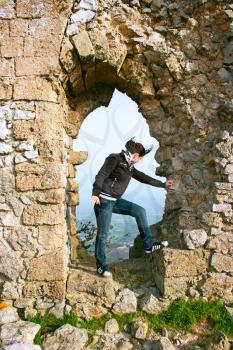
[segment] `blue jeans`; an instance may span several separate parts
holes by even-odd
[[[129,215],[135,217],[139,231],[145,246],[145,249],[150,249],[153,243],[152,235],[147,219],[146,212],[144,208],[134,203],[129,201],[122,198],[118,199],[115,201],[100,197],[100,204],[95,204],[94,209],[97,225],[97,233],[95,245],[95,255],[97,268],[101,267],[106,269],[106,264],[105,247],[111,221],[112,213],[116,213],[125,215]]]

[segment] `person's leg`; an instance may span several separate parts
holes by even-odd
[[[97,226],[97,234],[95,244],[95,254],[97,270],[100,266],[103,269],[107,268],[106,267],[106,261],[105,248],[107,236],[109,231],[109,227],[111,222],[112,213],[113,201],[101,198],[100,200],[100,204],[95,204],[94,207],[94,211],[96,216]]]
[[[149,249],[152,247],[153,243],[152,235],[148,222],[145,209],[139,205],[129,201],[122,198],[119,198],[115,203],[112,210],[113,213],[117,213],[125,215],[129,215],[135,217],[139,231],[145,246],[145,249]]]

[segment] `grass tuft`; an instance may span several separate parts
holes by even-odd
[[[228,336],[233,336],[233,323],[224,305],[219,299],[212,302],[208,302],[201,299],[189,301],[178,299],[171,303],[167,309],[155,315],[149,314],[143,311],[137,311],[137,312],[124,315],[118,315],[110,313],[107,314],[98,319],[94,319],[87,321],[79,317],[72,311],[68,313],[67,312],[63,318],[58,318],[53,314],[31,316],[25,318],[21,310],[18,315],[25,320],[39,324],[41,327],[35,338],[34,343],[42,346],[42,340],[41,338],[44,334],[53,332],[58,328],[65,324],[70,324],[78,327],[87,329],[89,333],[93,335],[97,329],[103,329],[107,320],[114,318],[118,321],[120,331],[124,330],[124,327],[131,324],[134,319],[141,316],[148,321],[150,329],[161,331],[163,327],[167,328],[192,332],[195,326],[207,319],[211,321],[211,333],[218,331],[222,332]]]

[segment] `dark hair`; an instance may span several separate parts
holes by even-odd
[[[153,145],[150,145],[150,146],[146,151],[144,147],[141,143],[133,141],[133,139],[136,137],[132,137],[131,139],[126,142],[125,146],[128,152],[129,151],[131,153],[138,153],[140,157],[142,157],[146,155],[146,154],[150,152],[153,147]]]

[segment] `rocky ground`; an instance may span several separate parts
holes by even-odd
[[[70,324],[65,324],[59,327],[53,332],[43,334],[41,338],[41,346],[33,343],[35,337],[40,329],[40,325],[20,319],[17,312],[17,308],[2,302],[0,306],[0,350],[35,350],[39,349],[50,350],[77,350],[81,349],[92,350],[126,350],[130,349],[147,350],[228,350],[233,349],[233,339],[229,339],[222,333],[211,333],[211,323],[208,319],[195,326],[192,332],[182,331],[163,327],[161,332],[149,327],[149,320],[139,313],[144,310],[149,314],[155,315],[167,308],[171,301],[167,299],[162,298],[158,290],[153,284],[151,277],[151,267],[149,259],[141,258],[127,260],[110,266],[113,276],[109,278],[102,278],[96,275],[93,258],[89,256],[83,251],[77,266],[70,267],[67,285],[67,296],[66,305],[51,305],[49,312],[54,314],[58,317],[62,317],[71,311],[88,323],[92,320],[111,314],[97,329],[83,328],[84,324],[80,324],[76,327]],[[126,317],[133,314],[135,315],[130,322],[122,326],[120,317]],[[30,309],[24,309],[26,316],[30,314]],[[228,312],[232,313],[233,308],[228,308]],[[42,303],[40,313],[44,313]]]

